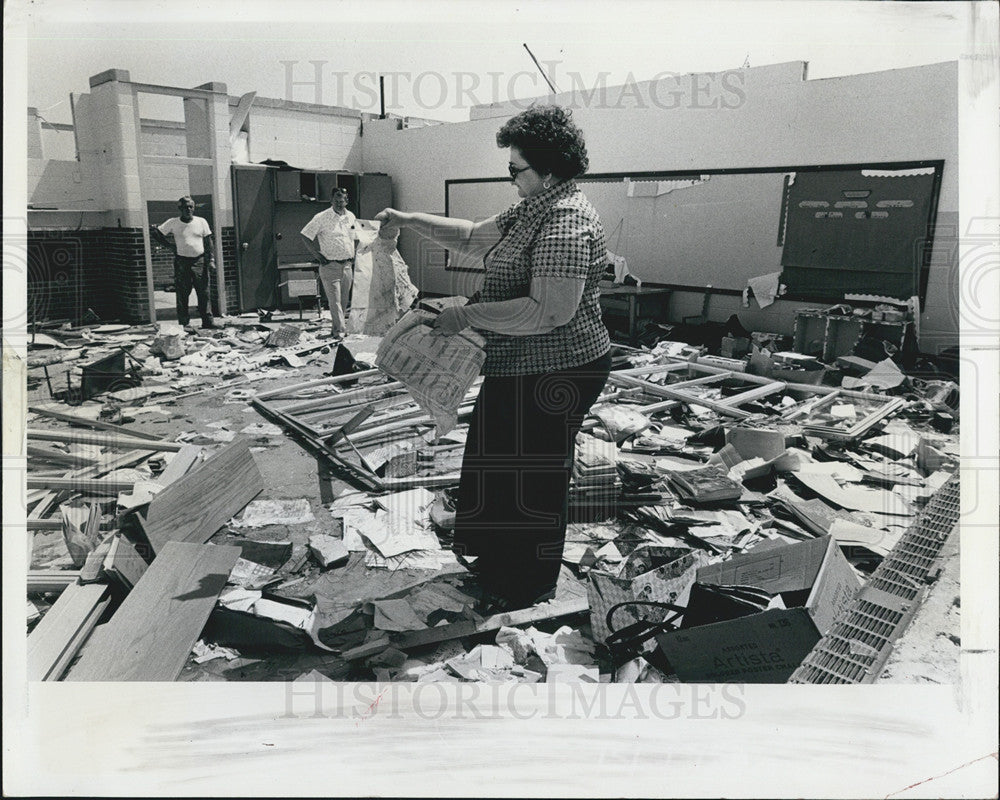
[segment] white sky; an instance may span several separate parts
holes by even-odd
[[[653,78],[657,73],[714,71],[797,60],[808,61],[810,79],[955,60],[964,52],[965,14],[959,4],[806,0],[721,2],[538,2],[431,0],[422,2],[297,0],[262,3],[255,0],[193,4],[184,0],[156,2],[37,0],[6,7],[5,17],[24,16],[28,32],[27,101],[51,122],[70,122],[69,92],[87,92],[89,77],[110,68],[128,69],[133,81],[189,87],[210,81],[225,82],[231,95],[256,90],[260,96],[316,102],[315,85],[294,87],[289,98],[285,61],[296,62],[291,76],[297,81],[314,80],[313,60],[321,62],[320,102],[378,112],[376,73],[401,72],[396,93],[389,93],[389,112],[449,120],[467,119],[470,102],[502,102],[511,94],[521,97],[544,95],[546,87],[521,43],[526,42],[540,61],[558,60],[556,83],[560,91],[570,88],[569,71],[575,71],[589,88],[606,72],[608,85]],[[471,95],[461,91],[478,83]],[[338,92],[338,72],[345,89]]]

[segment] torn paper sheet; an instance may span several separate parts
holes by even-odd
[[[866,374],[859,378],[844,377],[842,381],[842,387],[851,390],[870,386],[882,389],[890,389],[901,385],[906,379],[905,375],[892,360],[887,358],[877,364]]]
[[[393,236],[377,236],[371,244],[372,260],[372,272],[368,300],[368,309],[363,332],[368,335],[384,335],[410,307],[416,298],[418,291],[410,279],[408,267],[397,251],[398,228]]]
[[[435,316],[427,312],[411,310],[383,338],[376,355],[376,366],[389,376],[403,383],[419,406],[435,420],[437,434],[442,435],[456,426],[458,409],[468,391],[478,376],[485,360],[485,341],[481,335],[470,329],[451,336],[434,334],[430,325]]]
[[[832,521],[829,532],[841,545],[862,546],[881,556],[885,557],[898,541],[901,536],[902,528],[891,531],[879,528],[872,528],[859,525],[848,520],[838,518]]]
[[[239,528],[260,527],[268,525],[297,525],[315,521],[308,499],[303,498],[294,500],[255,500],[250,502],[240,519],[235,519],[230,522],[231,527]]]
[[[747,287],[744,291],[744,305],[748,305],[748,290],[752,290],[754,296],[760,308],[765,308],[772,304],[782,292],[780,281],[781,271],[754,277],[747,280]]]

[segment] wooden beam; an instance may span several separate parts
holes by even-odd
[[[62,570],[48,569],[46,570],[29,570],[27,577],[27,594],[41,594],[53,592],[62,592],[69,586],[79,581],[80,570]]]
[[[159,440],[157,436],[141,431],[137,431],[110,423],[78,416],[58,411],[37,407],[29,407],[29,413],[40,415],[72,424],[93,429],[118,433],[129,437],[150,440]]]
[[[29,475],[26,479],[27,489],[39,489],[72,491],[88,494],[115,495],[123,491],[131,491],[134,486],[134,481],[106,479],[66,478],[42,477]]]
[[[178,451],[182,448],[180,443],[146,439],[110,433],[90,433],[66,431],[50,431],[38,429],[27,429],[27,436],[28,440],[66,442],[98,445],[122,449],[127,448],[160,451]]]
[[[786,386],[785,382],[776,382],[753,388],[736,395],[724,398],[720,402],[728,406],[738,406],[745,403],[757,400],[775,393],[781,392],[785,390]]]
[[[108,587],[102,584],[87,584],[72,583],[67,587],[28,637],[27,648],[27,678],[32,681],[58,680],[62,675],[91,632],[110,602]]]
[[[401,383],[397,382],[380,384],[334,395],[330,395],[300,402],[285,406],[280,409],[281,413],[292,414],[308,410],[328,407],[332,405],[341,406],[350,406],[370,403],[379,399],[388,392],[394,392],[406,389]]]
[[[80,467],[94,465],[99,459],[88,456],[70,454],[52,447],[48,447],[35,444],[26,444],[26,454],[29,459],[39,459],[66,466]]]
[[[529,608],[490,616],[477,623],[473,621],[464,621],[442,625],[382,638],[341,653],[343,660],[355,660],[375,655],[390,646],[403,650],[489,632],[505,627],[513,627],[585,612],[590,609],[586,596],[558,602],[548,602]]]
[[[154,553],[158,554],[167,542],[176,541],[204,543],[263,489],[263,481],[246,439],[238,439],[225,447],[202,464],[155,495],[150,503],[144,524],[144,528]]]
[[[133,466],[149,458],[151,453],[147,450],[133,450],[129,452],[108,458],[104,456],[99,463],[70,473],[67,477],[80,478],[93,478],[119,469]]]
[[[328,385],[332,385],[357,379],[371,377],[381,373],[377,368],[354,373],[323,378],[280,387],[275,389],[255,394],[256,399],[266,400],[275,398],[305,389]]]
[[[718,413],[742,419],[752,416],[747,412],[736,408],[729,407],[719,402],[700,398],[687,393],[637,379],[629,376],[612,373],[609,379],[617,382],[621,382],[631,386],[638,386],[642,388],[649,394],[680,401],[689,404],[694,404],[710,408]]]
[[[240,548],[172,541],[167,543],[102,631],[99,648],[88,649],[66,679],[74,681],[173,681],[179,675],[213,608],[241,552]]]

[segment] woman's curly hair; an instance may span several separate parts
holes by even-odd
[[[558,106],[532,106],[506,122],[496,135],[497,144],[499,148],[514,147],[518,148],[526,161],[535,171],[543,175],[550,173],[561,180],[580,176],[586,172],[590,165],[582,132],[571,120],[571,111]]]

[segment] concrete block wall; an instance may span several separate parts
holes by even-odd
[[[272,106],[259,98],[251,108],[249,126],[249,144],[250,162],[257,163],[267,159],[281,160],[301,169],[362,171],[362,158],[359,138],[361,122],[361,114],[353,111],[353,116],[342,116],[332,113],[326,107],[300,103],[283,104],[271,100]]]
[[[573,117],[586,134],[592,173],[714,169],[944,159],[945,166],[939,201],[939,220],[958,212],[958,67],[955,62],[812,81],[804,80],[805,64],[794,64],[737,71],[723,84],[725,76],[686,78],[689,87],[714,86],[715,97],[689,88],[674,107],[665,108],[631,99],[619,108],[576,102]],[[503,176],[507,156],[495,146],[495,134],[502,121],[491,109],[473,114],[470,122],[401,130],[394,120],[366,122],[363,140],[365,170],[392,174],[396,206],[403,210],[444,211],[446,179]],[[936,241],[920,333],[937,349],[959,343],[954,291],[957,277],[949,255],[955,244],[940,239]],[[751,329],[791,333],[796,311],[808,304],[780,300],[766,309],[742,308],[739,297],[713,296],[709,318],[722,321],[735,312]],[[420,290],[437,293],[468,293],[475,289],[479,278],[422,262],[416,243],[404,233],[400,246]],[[664,265],[664,272],[639,276],[649,282],[697,284],[697,265]],[[671,300],[671,320],[701,313],[701,293],[679,292]],[[511,203],[518,201],[512,189]]]

